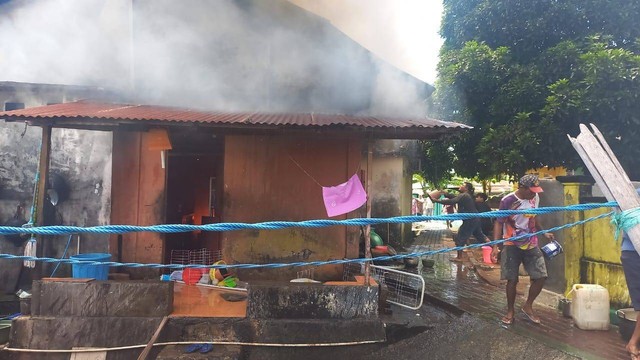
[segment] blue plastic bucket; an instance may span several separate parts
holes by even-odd
[[[109,266],[105,265],[93,265],[77,263],[72,263],[72,278],[93,278],[97,280],[107,280],[109,270]],[[103,253],[88,253],[84,254],[80,254],[71,256],[70,259],[78,261],[86,261],[107,262],[111,262],[111,254]]]

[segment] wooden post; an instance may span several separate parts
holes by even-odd
[[[153,346],[168,320],[168,316],[164,316],[161,321],[158,327],[152,336],[140,355],[139,354],[138,360],[143,360],[147,359],[150,352],[153,347]]]
[[[370,137],[367,143],[367,174],[366,187],[367,201],[366,205],[367,213],[366,217],[371,219],[371,193],[372,171],[372,142]],[[371,252],[370,247],[371,243],[370,234],[371,226],[367,225],[365,228],[365,258],[370,259],[371,257]],[[368,286],[370,285],[370,273],[371,269],[370,267],[371,263],[366,261],[365,268],[365,285]]]
[[[36,216],[35,226],[43,226],[44,222],[44,209],[48,179],[49,166],[50,162],[51,140],[52,127],[49,125],[42,126],[42,140],[39,158],[38,170],[39,174],[39,181],[37,185],[37,194],[35,208],[35,218]],[[44,247],[45,238],[41,235],[37,235],[36,256],[42,257],[48,255],[44,253],[45,245]],[[43,267],[41,262],[36,262],[36,266],[32,274],[32,280],[40,280],[43,276]]]

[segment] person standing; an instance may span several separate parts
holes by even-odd
[[[474,190],[472,183],[466,182],[459,187],[460,194],[454,197],[451,195],[444,195],[449,198],[441,199],[435,199],[431,198],[432,201],[440,203],[444,205],[458,205],[458,213],[478,213],[473,195]],[[489,242],[489,238],[482,233],[480,218],[463,219],[463,223],[459,229],[455,241],[456,246],[465,246],[472,235],[476,238],[477,242]],[[463,257],[463,250],[457,250],[457,257],[452,261],[462,261]]]
[[[453,205],[444,205],[444,208],[445,214],[454,214],[455,212],[455,206]],[[452,221],[450,220],[446,220],[446,224],[447,228],[452,228]],[[443,194],[443,196],[438,200],[441,200],[446,199]]]
[[[431,200],[429,196],[428,195],[426,199],[425,197],[424,207],[424,211],[423,215],[426,216],[433,216],[434,208],[434,204]],[[431,221],[429,220],[428,220],[426,221]]]
[[[414,215],[423,215],[425,198],[424,198],[422,194],[419,194],[418,196],[416,206],[417,204],[416,214]]]
[[[417,203],[418,203],[417,199],[418,195],[417,194],[413,194],[412,196],[411,209],[411,215],[413,216],[417,214]]]
[[[489,212],[491,211],[491,209],[487,202],[488,196],[484,193],[477,193],[475,196],[475,203],[478,213]],[[483,233],[488,236],[491,236],[493,232],[493,218],[480,218],[481,226]]]
[[[542,252],[538,246],[538,236],[530,236],[517,240],[504,242],[501,258],[501,280],[507,280],[506,292],[507,302],[507,313],[501,320],[503,324],[509,325],[513,323],[515,314],[514,306],[516,295],[516,288],[519,278],[519,265],[523,264],[531,280],[528,297],[521,310],[530,321],[536,324],[540,324],[540,318],[534,314],[532,306],[534,301],[540,293],[547,277],[547,270]],[[543,192],[536,175],[530,174],[520,178],[517,190],[505,196],[500,203],[499,210],[528,210],[538,208],[539,204],[539,193]],[[499,218],[494,222],[493,240],[505,239],[541,231],[542,227],[537,217],[530,214],[519,214]],[[493,245],[492,258],[496,258],[499,251],[497,245]],[[544,237],[550,240],[554,240],[554,234],[545,232]]]
[[[640,311],[640,256],[634,247],[628,235],[625,232],[621,246],[621,261],[629,293],[635,311]],[[632,359],[640,359],[640,321],[636,321],[636,325],[632,335],[626,347]],[[640,196],[640,189],[636,189],[636,191]]]

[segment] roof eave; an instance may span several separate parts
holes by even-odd
[[[49,126],[60,128],[87,130],[110,131],[118,130],[143,131],[155,127],[170,127],[179,128],[194,127],[214,129],[227,133],[242,133],[249,134],[278,132],[283,133],[326,134],[339,133],[365,136],[380,139],[417,139],[424,140],[437,139],[444,136],[457,134],[472,128],[472,127],[460,124],[452,126],[417,127],[370,127],[350,125],[324,125],[320,126],[306,125],[282,125],[226,123],[190,122],[147,120],[143,121],[132,120],[103,119],[80,117],[41,117],[5,116],[4,120],[8,122],[25,122],[32,126]]]

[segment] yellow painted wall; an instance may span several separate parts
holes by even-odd
[[[573,226],[562,231],[565,239],[564,244],[565,264],[566,294],[571,289],[573,284],[580,283],[580,261],[584,253],[584,245],[583,226]],[[579,204],[579,189],[581,184],[577,183],[564,183],[564,206]],[[564,212],[564,224],[574,223],[583,219],[583,212]]]
[[[563,176],[567,175],[567,173],[566,168],[562,167],[551,167],[553,168],[545,167],[541,167],[543,168],[535,169],[531,169],[526,172],[528,174],[534,174],[538,175],[541,179],[544,178],[554,178],[558,176]]]
[[[630,304],[630,300],[627,286],[620,260],[621,251],[620,246],[621,239],[614,240],[615,229],[610,222],[610,217],[587,223],[583,226],[584,232],[584,259],[582,263],[583,278],[588,283],[600,284],[608,289],[611,303],[620,307]],[[585,211],[585,218],[590,218],[612,211],[608,209],[597,209]]]
[[[620,265],[620,257],[621,253],[620,246],[620,242],[614,240],[615,228],[610,222],[610,217],[605,218],[590,222],[583,225],[584,237],[584,257],[591,260],[612,263]],[[584,218],[592,218],[611,211],[610,207],[585,211]]]
[[[565,260],[565,276],[567,283],[567,292],[571,289],[572,285],[580,283],[597,284],[604,286],[608,290],[612,306],[620,308],[630,305],[630,299],[620,260],[620,242],[614,239],[615,229],[610,223],[610,218],[608,217],[565,229],[565,242],[564,246]],[[610,207],[579,212],[565,212],[565,223],[571,223],[584,219],[592,218],[611,211]],[[580,184],[574,183],[564,183],[565,206],[579,203],[579,190]]]

